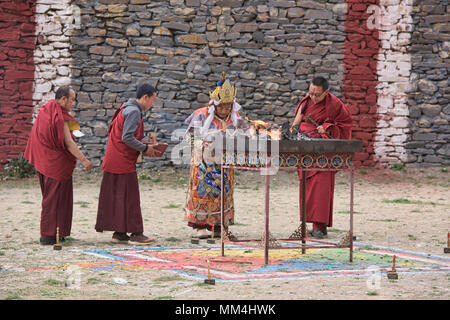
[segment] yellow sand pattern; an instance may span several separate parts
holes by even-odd
[[[225,249],[225,256],[228,257],[256,258],[264,259],[264,249]],[[269,254],[269,259],[278,259],[283,260],[293,258],[297,258],[301,256],[301,252],[300,249],[270,249]],[[220,249],[215,250],[214,249],[210,250],[194,250],[188,253],[194,256],[205,256],[218,257],[222,255]],[[321,249],[309,249],[305,252],[310,253]],[[160,254],[164,254],[164,252],[160,252]]]

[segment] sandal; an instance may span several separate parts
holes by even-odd
[[[144,233],[132,233],[130,237],[130,241],[139,244],[148,244],[154,242],[155,240],[144,235],[142,234]]]

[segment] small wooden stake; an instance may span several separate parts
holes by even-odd
[[[394,254],[393,259],[393,263],[392,270],[387,272],[387,275],[388,279],[392,279],[396,280],[398,279],[398,275],[395,268],[395,261],[396,257]]]
[[[447,246],[448,247],[444,248],[444,253],[450,253],[450,233],[447,233]]]
[[[62,248],[62,247],[59,242],[59,227],[57,227],[56,232],[56,243],[53,248],[55,249],[53,250],[61,250]]]
[[[215,231],[214,230],[214,226],[212,226],[211,233],[211,238],[209,239],[207,239],[207,243],[211,244],[215,244],[216,242],[214,238]]]
[[[204,283],[212,285],[215,285],[215,280],[211,278],[210,267],[210,260],[208,260],[208,278],[204,280]]]

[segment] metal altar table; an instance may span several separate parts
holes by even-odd
[[[353,153],[362,151],[362,141],[356,140],[316,139],[296,141],[288,140],[266,140],[262,146],[259,140],[257,147],[252,139],[246,138],[240,143],[234,138],[223,138],[221,162],[221,255],[225,257],[225,242],[244,242],[261,241],[261,239],[245,239],[239,240],[235,238],[224,224],[224,178],[223,168],[229,168],[258,171],[265,170],[265,219],[263,239],[265,265],[269,264],[269,256],[270,242],[283,241],[293,241],[295,245],[276,248],[300,248],[303,255],[310,248],[349,248],[349,261],[353,263],[353,204],[354,182],[354,167],[352,161]],[[306,233],[306,173],[302,175],[302,192],[298,195],[301,200],[301,223],[298,229],[287,239],[276,239],[270,238],[269,225],[270,173],[272,169],[296,171],[300,169],[304,173],[308,171],[340,171],[344,170],[350,172],[350,213],[349,230],[344,239],[337,243],[309,238]]]

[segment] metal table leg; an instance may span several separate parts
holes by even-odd
[[[353,206],[354,198],[353,200],[354,193],[353,195],[354,189],[354,168],[352,167],[350,171],[350,243],[349,248],[350,254],[349,261],[353,263]]]
[[[270,189],[270,175],[266,173],[265,180],[265,224],[264,245],[265,248],[264,253],[264,260],[266,265],[268,264],[269,246],[269,209]]]
[[[301,204],[302,202],[301,209],[301,215],[302,219],[301,224],[302,242],[302,254],[306,254],[306,250],[303,247],[306,243],[306,239],[305,241],[306,235],[306,173],[307,172],[302,169],[301,170],[302,175],[301,186]]]
[[[224,251],[224,232],[225,230],[224,221],[224,181],[223,162],[221,165],[221,193],[220,191],[221,197],[220,201],[221,205],[220,213],[221,211],[221,255],[224,256],[225,256]]]

